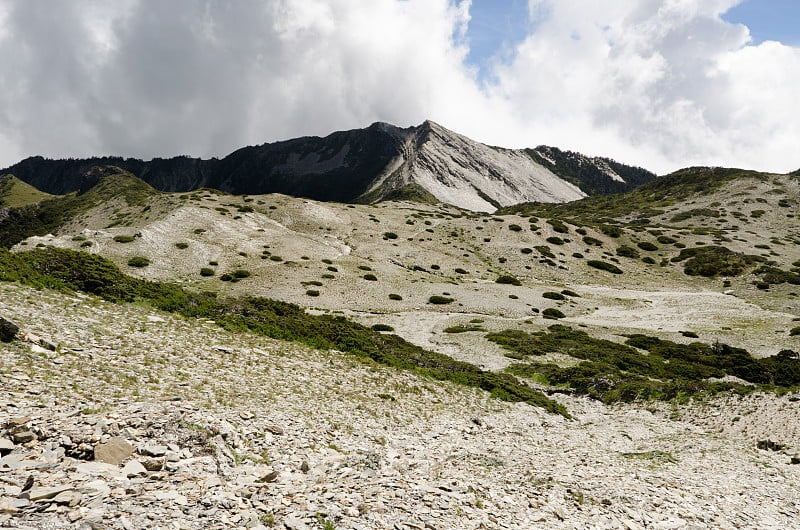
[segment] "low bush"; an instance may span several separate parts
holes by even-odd
[[[495,283],[502,284],[508,284],[516,286],[521,286],[522,284],[520,280],[513,276],[509,275],[500,275],[495,281]]]
[[[394,293],[390,293],[388,296],[389,299],[392,300],[398,301],[403,300],[403,297],[399,294]]]
[[[134,256],[128,260],[127,264],[132,267],[138,268],[142,268],[150,265],[151,261],[147,258],[142,256]]]
[[[603,246],[603,242],[600,240],[590,236],[586,236],[584,237],[583,238],[583,242],[587,245],[592,246],[596,246],[600,247]]]
[[[569,230],[565,223],[560,220],[556,219],[549,219],[546,223],[550,224],[555,232],[565,234],[569,233]]]
[[[630,258],[634,259],[639,257],[639,254],[637,250],[631,247],[623,245],[624,246],[620,246],[616,249],[616,253],[618,256]]]
[[[558,309],[552,308],[547,308],[542,311],[542,316],[547,319],[560,319],[565,317],[566,315]]]
[[[200,275],[204,277],[209,277],[214,276],[215,272],[213,269],[204,267],[200,269]]]
[[[455,268],[454,271],[455,272],[458,274],[466,274],[468,273],[465,269],[461,268]]]
[[[522,254],[530,254],[534,251],[530,248],[524,247],[526,248],[522,248],[521,251]]]
[[[312,289],[308,289],[310,290],[306,290],[305,294],[308,296],[313,297],[317,297],[320,295],[320,291],[318,290]]]
[[[591,267],[601,270],[615,274],[623,274],[623,271],[615,265],[604,261],[598,260],[590,260],[586,263]]]
[[[398,236],[396,233],[392,232],[384,232],[383,237],[386,240],[393,240],[398,238]]]
[[[113,240],[116,242],[121,243],[129,243],[134,241],[136,237],[129,235],[116,235],[118,236],[114,236]]]
[[[443,305],[450,304],[456,300],[453,298],[438,295],[434,295],[429,297],[428,302],[432,304],[439,305]]]
[[[760,261],[765,261],[763,257],[734,252],[725,247],[717,246],[704,246],[681,250],[679,255],[671,259],[672,262],[680,262],[686,260],[684,267],[685,274],[692,276],[702,276],[706,277],[723,276],[733,277],[741,275],[751,266]]]
[[[177,242],[176,244],[175,242],[175,247],[182,250],[188,248],[189,244],[186,242]]]
[[[657,251],[658,247],[654,244],[651,242],[645,241],[641,241],[637,243],[637,247],[642,250],[649,251]]]
[[[556,292],[544,292],[542,295],[543,298],[555,300],[565,300],[566,298],[563,294]]]
[[[443,330],[445,333],[449,333],[453,334],[469,332],[478,331],[485,331],[485,329],[479,326],[471,326],[457,325],[448,327]]]
[[[551,244],[558,245],[562,245],[566,242],[565,241],[559,237],[555,236],[551,236],[547,238],[546,237],[546,241]]]
[[[375,324],[370,327],[373,331],[382,332],[393,332],[394,330],[395,329],[391,326],[386,324],[382,324],[378,323],[380,324]]]
[[[376,281],[379,279],[373,274],[365,274],[364,276],[363,274],[363,279],[367,280],[368,281]]]
[[[513,231],[518,232],[522,231],[522,227],[516,224],[511,224],[508,226],[509,230]]]

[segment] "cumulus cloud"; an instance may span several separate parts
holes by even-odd
[[[488,85],[465,62],[469,49],[470,0],[239,0],[235,1],[79,0],[71,2],[0,2],[0,166],[7,166],[28,155],[77,156],[108,154],[145,157],[174,155],[221,156],[243,145],[364,126],[379,119],[407,127],[429,118],[480,141],[513,147],[547,144],[615,158],[663,172],[692,164],[714,164],[783,171],[800,167],[792,149],[800,137],[800,112],[793,103],[792,87],[800,80],[800,50],[772,42],[750,46],[747,28],[725,22],[720,16],[740,0],[530,0],[530,34],[504,62],[496,62]]]

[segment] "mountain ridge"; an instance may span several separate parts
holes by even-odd
[[[622,192],[655,178],[656,174],[603,158],[586,156],[554,148],[510,149],[484,145],[427,120],[418,126],[403,128],[378,121],[365,128],[334,132],[325,137],[307,136],[237,149],[223,158],[200,159],[183,155],[170,158],[155,158],[149,161],[111,156],[74,159],[51,160],[38,156],[28,158],[0,172],[10,174],[44,192],[58,195],[80,190],[84,174],[93,167],[112,165],[129,172],[160,191],[184,192],[206,187],[234,194],[279,193],[325,201],[373,203],[399,193],[412,184],[440,201],[470,210],[487,212],[522,202],[569,202],[589,195]]]

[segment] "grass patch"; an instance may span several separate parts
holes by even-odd
[[[620,268],[613,264],[600,260],[590,260],[586,262],[588,266],[614,274],[623,274],[623,272]]]

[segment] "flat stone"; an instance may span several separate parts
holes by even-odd
[[[148,470],[146,468],[142,463],[136,460],[133,460],[125,465],[122,470],[123,475],[127,477],[146,475]]]
[[[12,438],[15,444],[22,444],[30,442],[36,439],[36,435],[30,431],[24,431],[12,434]]]
[[[62,493],[71,491],[73,490],[72,486],[57,486],[59,487],[39,488],[33,488],[28,491],[21,494],[21,497],[26,498],[32,502],[39,501],[37,500],[51,499]]]
[[[164,465],[164,460],[156,458],[150,458],[152,459],[147,459],[142,462],[143,467],[148,471],[160,471]]]
[[[99,444],[94,447],[94,460],[115,465],[119,465],[127,458],[133,454],[133,447],[124,438],[118,437],[114,437],[104,444]]]
[[[9,452],[13,450],[15,446],[13,442],[10,440],[6,438],[0,438],[0,452]]]
[[[86,462],[77,465],[76,470],[78,473],[91,476],[106,475],[115,475],[122,476],[121,471],[118,465],[110,464],[102,462]]]
[[[140,449],[140,453],[146,456],[156,457],[160,457],[165,455],[168,449],[166,445],[149,445]]]

